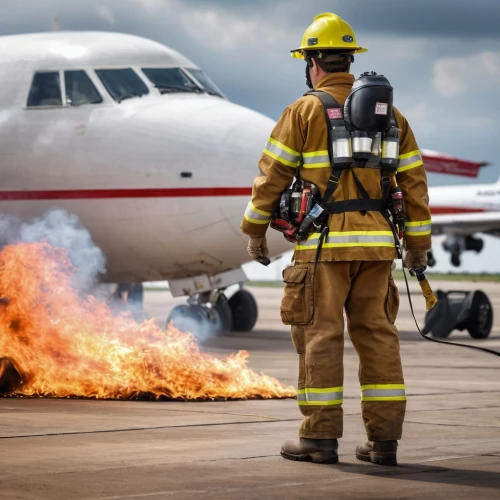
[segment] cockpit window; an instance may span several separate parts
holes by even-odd
[[[129,98],[138,97],[149,93],[147,86],[131,68],[127,68],[123,69],[99,69],[95,71],[105,87],[113,98],[118,102],[122,101]]]
[[[59,72],[36,72],[33,78],[28,100],[28,107],[58,106],[62,106],[62,100]]]
[[[202,92],[202,89],[197,86],[180,68],[142,68],[143,72],[150,81],[158,88],[161,93],[178,92]]]
[[[196,79],[203,87],[208,93],[222,97],[222,93],[206,74],[202,70],[198,69],[193,69],[189,68],[185,70]]]
[[[65,71],[65,75],[66,103],[72,106],[79,106],[87,104],[97,104],[102,102],[103,100],[90,78],[84,70],[77,70],[75,71]]]

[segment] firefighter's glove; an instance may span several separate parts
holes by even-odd
[[[404,258],[404,267],[410,269],[421,269],[425,270],[427,266],[427,251],[406,251]]]
[[[266,237],[251,237],[248,245],[247,250],[252,259],[259,261],[264,257],[267,257],[269,254],[269,249],[268,249]]]

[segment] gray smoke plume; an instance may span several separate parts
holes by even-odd
[[[80,291],[86,291],[90,289],[100,274],[105,273],[105,257],[102,251],[94,243],[88,230],[82,226],[77,216],[61,209],[51,209],[42,216],[29,222],[21,223],[18,219],[8,216],[0,216],[0,240],[3,245],[21,242],[46,242],[55,247],[67,249],[70,260],[76,270],[72,283],[75,288]]]

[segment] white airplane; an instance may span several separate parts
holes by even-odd
[[[447,235],[442,247],[451,254],[451,261],[454,266],[460,266],[460,258],[463,251],[471,250],[480,253],[483,247],[483,240],[474,236],[477,232],[500,237],[500,179],[496,183],[433,187],[429,189],[430,202],[432,217],[432,234],[438,235],[442,234]],[[429,264],[434,265],[435,261],[431,253],[429,257]]]
[[[0,144],[2,171],[0,194],[0,212],[28,220],[55,206],[77,215],[107,257],[107,282],[140,282],[168,279],[173,295],[190,295],[193,308],[207,301],[209,293],[247,280],[240,264],[248,261],[247,238],[240,232],[239,225],[250,195],[258,158],[275,122],[258,113],[228,101],[202,70],[180,54],[156,42],[124,34],[93,32],[57,32],[0,37]],[[252,328],[257,316],[252,297],[244,289],[231,298],[232,311],[240,328]],[[272,250],[279,254],[289,249],[288,243],[277,233],[270,234]],[[221,296],[219,306],[227,317],[227,305]]]
[[[180,54],[156,42],[125,34],[92,32],[58,32],[0,37],[0,149],[2,157],[2,178],[0,190],[0,212],[26,220],[40,216],[52,207],[59,207],[77,215],[107,257],[106,281],[135,283],[167,279],[174,296],[188,295],[189,306],[181,306],[183,314],[219,319],[226,328],[232,323],[234,329],[251,330],[257,318],[256,303],[247,291],[240,289],[227,301],[223,293],[228,286],[246,281],[241,265],[248,261],[247,239],[239,230],[240,219],[250,196],[258,157],[275,122],[261,114],[229,102],[201,69]],[[269,231],[270,247],[276,257],[291,248],[279,232]],[[433,159],[441,169],[439,156]]]

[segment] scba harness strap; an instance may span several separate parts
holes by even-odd
[[[333,153],[334,130],[339,131],[346,134],[346,140],[349,136],[349,132],[347,131],[342,108],[335,98],[325,91],[309,91],[303,95],[312,95],[318,98],[323,104],[328,133],[328,150],[332,171],[321,204],[331,214],[360,211],[380,211],[387,208],[387,204],[390,188],[390,179],[389,172],[396,171],[397,166],[391,168],[381,165],[380,161],[369,160],[365,161],[354,161],[348,156],[335,161]],[[354,168],[379,168],[381,172],[381,181],[382,195],[381,200],[374,200],[370,198],[366,190],[355,173]],[[335,202],[330,201],[339,183],[342,172],[347,169],[351,170],[354,180],[363,199],[347,200]],[[391,125],[396,123],[394,113],[391,118]],[[334,206],[338,204],[342,204],[341,208]]]
[[[344,156],[337,150],[334,155],[334,142],[342,141],[350,141],[350,134],[346,127],[346,123],[344,119],[344,111],[335,98],[326,92],[314,90],[304,94],[305,96],[310,95],[317,97],[323,104],[328,133],[328,151],[332,172],[330,176],[320,205],[328,215],[350,212],[360,212],[364,215],[369,211],[374,211],[382,213],[394,236],[398,257],[402,258],[401,245],[396,228],[392,221],[389,209],[390,183],[390,172],[396,171],[397,164],[389,166],[381,163],[380,158],[372,157],[367,160],[353,160],[349,142],[348,153]],[[381,199],[372,199],[357,176],[354,168],[379,168],[381,172]],[[361,198],[334,202],[330,201],[339,184],[343,170],[350,170]],[[320,233],[315,262],[315,269],[317,264],[323,243],[328,233],[328,225],[326,219]],[[391,114],[390,127],[397,127],[393,111]]]

